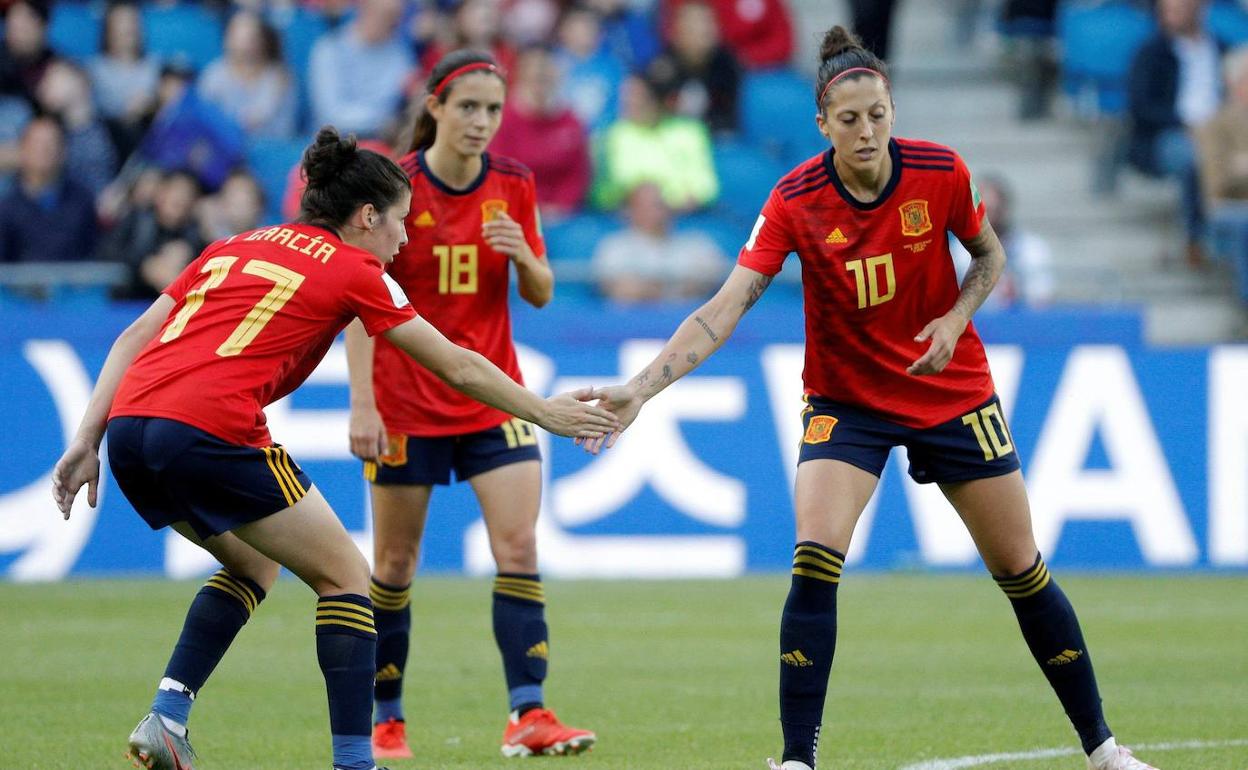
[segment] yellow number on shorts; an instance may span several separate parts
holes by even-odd
[[[892,254],[887,254],[850,261],[845,264],[845,268],[854,275],[857,291],[858,309],[863,309],[881,304],[890,300],[895,296],[896,288]],[[880,280],[879,267],[883,267],[883,281]],[[884,290],[880,291],[882,282]]]
[[[1015,450],[1004,419],[1000,412],[999,403],[993,403],[977,411],[963,416],[962,422],[971,428],[984,455],[985,462],[1006,456]]]
[[[537,436],[531,424],[519,418],[514,418],[501,425],[508,448],[513,449],[523,446],[529,446],[537,443]]]
[[[478,290],[478,247],[473,244],[452,245],[454,246],[438,245],[433,247],[433,253],[439,258],[439,294],[475,294]]]
[[[306,277],[287,268],[262,260],[249,260],[242,268],[243,273],[260,277],[273,282],[275,286],[259,300],[216,352],[218,356],[226,357],[240,354],[296,292]],[[161,336],[160,341],[166,343],[180,337],[192,316],[202,307],[207,292],[223,283],[238,258],[233,256],[219,256],[206,261],[201,271],[210,274],[206,281],[187,293],[183,306]]]

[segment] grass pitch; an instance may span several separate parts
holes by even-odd
[[[789,581],[782,575],[719,582],[549,582],[546,587],[552,648],[548,702],[568,723],[597,730],[599,745],[579,758],[504,760],[497,751],[506,705],[499,661],[490,630],[488,581],[419,578],[414,589],[413,653],[404,696],[415,759],[389,762],[393,770],[530,767],[759,769],[781,746],[777,716],[777,622]],[[821,746],[821,769],[894,770],[933,760],[1076,746],[1074,734],[1020,638],[1007,601],[985,576],[857,574],[849,577],[840,590],[840,633]],[[7,770],[123,770],[125,737],[147,708],[197,583],[111,580],[28,586],[0,583],[0,768]],[[1082,617],[1111,725],[1126,744],[1219,744],[1142,750],[1139,755],[1167,770],[1248,770],[1248,578],[1223,576],[1076,577],[1058,576]],[[201,770],[328,770],[330,759],[325,698],[314,654],[311,591],[285,578],[264,603],[199,697],[190,723]],[[1080,756],[1042,757],[943,765],[1026,770],[1083,768]]]

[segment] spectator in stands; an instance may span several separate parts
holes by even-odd
[[[731,52],[720,44],[718,24],[711,6],[702,0],[684,0],[677,6],[668,44],[663,53],[651,63],[647,73],[669,97],[669,105],[673,113],[705,122],[714,133],[731,133],[737,129],[737,106],[740,87],[740,66]]]
[[[604,45],[608,52],[629,71],[643,71],[660,52],[661,45],[652,20],[627,0],[586,0],[586,5],[599,15]],[[766,0],[771,3],[780,0]]]
[[[1058,0],[1007,0],[1001,6],[1000,27],[1006,40],[1010,75],[1019,88],[1019,101],[1018,114],[1021,120],[1035,120],[1045,118],[1050,114],[1052,97],[1055,90],[1059,68],[1056,33],[1056,19]]]
[[[11,186],[20,161],[20,139],[26,125],[34,113],[25,98],[9,95],[0,95],[0,195],[7,193]]]
[[[888,60],[889,56],[892,26],[896,0],[849,0],[853,30],[861,39],[865,47],[882,60]]]
[[[1248,46],[1237,49],[1225,58],[1224,69],[1228,100],[1209,122],[1200,128],[1197,134],[1204,200],[1207,207],[1213,245],[1219,254],[1229,259],[1236,268],[1242,296],[1248,301]]]
[[[543,47],[530,47],[521,52],[507,93],[501,125],[491,144],[491,152],[515,158],[528,166],[538,179],[537,194],[542,218],[549,219],[566,216],[582,206],[590,181],[591,171],[586,130],[573,111],[559,100],[559,71],[550,51]]]
[[[421,60],[424,71],[429,72],[447,54],[454,50],[465,48],[490,52],[503,70],[509,73],[515,64],[515,51],[502,37],[503,4],[501,0],[462,0],[455,8],[443,40],[434,40],[422,53]]]
[[[56,58],[47,43],[47,28],[50,6],[43,0],[18,0],[8,5],[4,17],[4,45],[0,52],[0,95],[16,96],[25,99],[33,108],[36,103],[35,93],[38,84],[49,64]]]
[[[254,176],[243,167],[233,171],[216,194],[200,199],[197,210],[202,242],[208,243],[256,228],[260,224],[265,208],[264,194]]]
[[[616,95],[626,72],[624,65],[603,43],[601,17],[587,6],[574,4],[566,10],[558,26],[557,37],[556,58],[562,71],[563,87],[563,98],[592,134],[601,130],[615,121],[617,111]]]
[[[643,182],[652,182],[658,185],[667,204],[676,211],[686,211],[706,206],[718,196],[718,182],[712,158],[710,135],[705,125],[695,120],[666,114],[654,83],[641,76],[629,76],[621,86],[621,118],[607,129],[599,142],[597,175],[592,193],[595,204],[602,208],[612,209],[620,205],[632,189]]]
[[[1175,177],[1182,184],[1181,207],[1187,242],[1186,258],[1190,265],[1203,263],[1201,244],[1204,220],[1198,169],[1192,131],[1215,115],[1221,99],[1220,54],[1218,46],[1205,27],[1205,9],[1203,0],[1158,0],[1157,13],[1159,28],[1158,34],[1144,44],[1133,59],[1128,76],[1128,109],[1131,133],[1128,150],[1128,160],[1145,173]]]
[[[982,306],[993,309],[1030,308],[1034,309],[1048,306],[1053,300],[1056,282],[1052,269],[1051,251],[1047,242],[1039,236],[1018,226],[1014,214],[1014,193],[1007,181],[1001,177],[987,175],[977,177],[977,184],[985,209],[986,216],[1003,245],[1007,258],[1004,270],[992,292]],[[971,256],[957,239],[952,238],[951,251],[960,284],[971,262]]]
[[[201,99],[191,85],[193,73],[175,63],[164,65],[158,87],[158,110],[136,153],[141,163],[127,165],[154,165],[166,171],[181,169],[193,171],[202,186],[210,190],[218,189],[232,169],[244,161],[246,139],[241,127],[231,118],[215,106]]]
[[[630,193],[627,204],[628,228],[608,235],[600,241],[592,257],[592,272],[600,292],[611,301],[622,304],[664,301],[678,301],[708,297],[721,282],[730,266],[726,258],[712,239],[701,232],[672,233],[672,212],[657,185],[644,182]]]
[[[135,208],[106,236],[101,245],[101,256],[106,259],[128,265],[131,270],[130,284],[121,294],[126,299],[153,299],[197,256],[204,246],[194,214],[201,190],[196,174],[180,170],[166,173],[161,180],[150,207]]]
[[[136,3],[118,2],[109,5],[103,20],[100,53],[88,62],[88,71],[98,106],[109,128],[120,155],[125,158],[136,147],[155,108],[157,87],[160,73],[159,62],[144,51],[139,11]]]
[[[87,188],[93,196],[98,196],[113,178],[118,168],[118,157],[109,131],[97,113],[88,76],[84,70],[66,60],[57,59],[50,64],[38,86],[37,95],[41,109],[58,117],[64,126],[66,138],[65,169],[69,176]]]
[[[370,137],[380,134],[388,121],[401,105],[404,88],[413,69],[414,63],[409,47],[398,31],[403,8],[402,0],[360,0],[358,13],[352,22],[326,34],[316,42],[311,53],[309,87],[316,125],[333,124],[344,134],[351,132]]]
[[[295,84],[285,65],[277,31],[257,14],[243,10],[231,18],[226,30],[223,55],[208,65],[200,77],[197,85],[201,97],[232,117],[251,138],[291,138],[296,132],[297,106]]]
[[[17,182],[0,202],[0,262],[21,262],[90,260],[95,248],[96,228],[93,198],[90,192],[64,172],[65,143],[64,129],[55,117],[41,114],[28,122],[22,135],[20,146],[20,165]]]
[[[561,10],[559,3],[554,0],[513,0],[506,4],[502,21],[502,28],[511,44],[523,48],[541,44],[551,39]]]
[[[744,67],[751,69],[787,66],[794,52],[793,25],[790,12],[784,0],[706,0],[714,12],[722,41]],[[677,13],[684,0],[663,0],[660,11],[663,36],[670,39]],[[624,0],[611,0],[618,3]]]

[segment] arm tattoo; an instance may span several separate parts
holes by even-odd
[[[1004,253],[994,233],[985,224],[985,231],[973,239],[966,245],[973,258],[961,285],[961,292],[955,305],[968,319],[979,308],[995,286],[1004,263]]]
[[[704,331],[714,343],[718,343],[720,338],[710,327],[706,321],[699,316],[695,316],[694,320]]]
[[[760,275],[753,280],[748,290],[748,294],[746,299],[742,305],[743,309],[747,311],[754,306],[773,280],[773,276]]]
[[[699,359],[697,353],[690,351],[686,357],[687,362],[692,365],[696,365]]]
[[[676,356],[676,353],[671,353],[664,362],[662,368],[662,372],[656,384],[658,384],[660,389],[671,383],[673,376],[671,365]]]

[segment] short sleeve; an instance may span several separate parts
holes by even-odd
[[[955,168],[953,178],[954,189],[950,198],[951,203],[947,227],[960,241],[966,241],[978,235],[981,229],[985,209],[979,192],[966,165],[960,156],[955,156]]]
[[[788,254],[796,250],[797,246],[785,204],[778,191],[773,190],[755,223],[748,240],[739,253],[737,261],[740,265],[757,271],[764,274],[773,276],[779,273]]]
[[[181,302],[194,286],[202,277],[204,266],[210,255],[220,242],[218,241],[205,248],[197,258],[191,261],[173,281],[163,289],[161,293],[169,296],[176,302]]]
[[[407,297],[397,282],[381,270],[379,265],[365,263],[348,286],[345,299],[349,310],[361,319],[368,334],[374,336],[415,318],[417,314]]]
[[[539,211],[537,204],[534,179],[530,176],[525,178],[519,197],[516,219],[522,227],[526,241],[533,253],[538,259],[543,260],[547,258]]]

